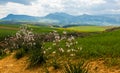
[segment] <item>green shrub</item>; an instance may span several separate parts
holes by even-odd
[[[0,56],[3,54],[1,48],[0,50]]]
[[[0,59],[4,58],[7,54],[1,49],[0,50]]]
[[[16,52],[15,57],[17,59],[18,59],[22,58],[25,54],[26,53],[25,49],[20,49]]]
[[[40,49],[34,48],[36,49],[32,49],[30,52],[30,55],[28,59],[29,61],[30,62],[28,67],[30,68],[33,67],[38,66],[43,63],[45,63],[45,59],[44,55],[42,51],[42,49]]]

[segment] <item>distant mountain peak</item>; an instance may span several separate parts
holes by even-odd
[[[74,17],[74,16],[71,15],[66,13],[61,12],[57,12],[55,13],[51,13],[44,17],[48,18],[57,19],[62,19]]]
[[[57,16],[70,16],[72,15],[62,12],[54,12],[56,13],[51,13],[46,16],[52,16],[50,15]]]
[[[14,14],[8,14],[7,17],[10,16],[14,16]]]
[[[9,14],[4,18],[2,18],[2,20],[7,21],[17,21],[15,22],[20,21],[35,21],[39,20],[39,17],[32,16],[24,15],[11,14]]]
[[[83,16],[88,16],[88,14],[83,14]]]
[[[57,15],[62,14],[69,15],[69,14],[62,12],[56,12],[52,14],[59,14]]]
[[[10,15],[15,15],[13,14],[7,14]]]

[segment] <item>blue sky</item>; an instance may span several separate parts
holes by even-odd
[[[2,18],[9,14],[21,14],[35,16],[44,16],[50,13],[59,12],[63,12],[74,15],[89,14],[93,14],[91,15],[98,14],[120,14],[120,0],[0,0],[0,18]]]

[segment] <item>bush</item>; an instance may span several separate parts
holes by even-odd
[[[1,48],[0,50],[0,59],[4,58],[6,55],[6,54]]]
[[[22,58],[25,54],[26,53],[25,49],[20,49],[16,52],[15,57],[17,59],[18,59]]]
[[[53,60],[52,63],[52,64],[54,68],[55,69],[59,69],[60,68],[60,64],[55,61],[57,60]]]
[[[30,57],[29,55],[28,61],[30,62],[28,67],[31,68],[32,67],[39,66],[41,64],[46,62],[45,59],[44,55],[41,48],[40,49],[34,48],[36,49],[32,49],[30,52]]]
[[[0,56],[3,54],[1,48],[0,50]]]
[[[64,73],[88,73],[88,72],[83,65],[84,63],[73,64],[69,63],[66,65],[65,64],[65,68]]]

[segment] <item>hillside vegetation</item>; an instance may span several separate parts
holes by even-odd
[[[89,26],[70,27],[68,28],[60,28],[44,26],[42,26],[24,25],[20,28],[13,26],[5,26],[1,25],[2,29],[0,29],[0,42],[1,40],[0,44],[0,59],[1,57],[0,66],[0,71],[6,72],[8,72],[4,70],[2,69],[6,66],[2,66],[6,63],[10,63],[7,65],[10,65],[9,67],[7,66],[9,72],[14,72],[14,71],[15,66],[19,65],[21,67],[16,70],[15,71],[19,73],[19,70],[23,69],[23,73],[32,73],[37,72],[44,73],[42,72],[49,73],[98,73],[110,73],[114,72],[115,73],[119,73],[120,71],[120,45],[120,37],[119,39],[120,33],[120,29],[108,32],[107,31],[103,32],[100,31],[102,31],[113,28],[114,27]],[[87,35],[83,37],[76,36],[75,32],[76,33],[80,35],[83,35],[79,32],[92,35]],[[97,32],[97,34],[95,33],[90,33],[93,32]],[[9,59],[11,60],[9,62],[8,58]],[[8,59],[7,60],[7,61],[4,60]],[[36,68],[38,69],[33,69]]]

